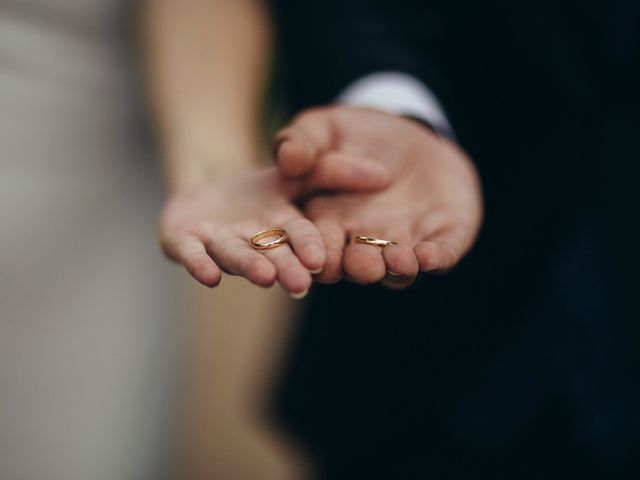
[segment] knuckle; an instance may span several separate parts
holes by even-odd
[[[262,269],[264,266],[264,258],[257,256],[251,256],[251,258],[247,258],[242,264],[244,270],[249,271],[256,271]]]
[[[294,118],[294,123],[298,123],[308,121],[313,121],[319,118],[318,117],[326,114],[329,108],[325,106],[313,106],[306,109],[298,114]]]

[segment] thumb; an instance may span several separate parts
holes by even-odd
[[[298,178],[310,174],[316,165],[320,156],[334,147],[333,116],[329,108],[319,108],[305,111],[295,117],[291,124],[276,133],[273,143],[273,153],[276,164],[281,173],[288,178]]]
[[[353,193],[364,193],[378,191],[387,187],[391,180],[391,176],[387,168],[378,162],[362,157],[340,152],[329,152],[318,159],[317,163],[305,185],[307,192],[319,190],[326,190],[341,191]]]

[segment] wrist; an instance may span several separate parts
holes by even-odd
[[[248,146],[233,148],[227,145],[223,148],[219,147],[206,149],[183,148],[177,149],[167,149],[165,154],[164,171],[165,182],[170,193],[195,188],[204,184],[214,182],[237,173],[255,168],[259,165],[257,150]]]

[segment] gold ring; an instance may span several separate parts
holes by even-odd
[[[355,239],[355,243],[377,246],[382,248],[393,245],[397,245],[397,242],[392,241],[383,239],[379,239],[374,237],[362,236],[357,236]]]
[[[279,228],[272,228],[258,232],[252,236],[249,243],[255,250],[267,250],[275,248],[286,243],[288,236],[286,230]],[[260,240],[271,237],[275,237],[275,239],[267,242],[260,242]]]

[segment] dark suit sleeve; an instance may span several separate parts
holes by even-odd
[[[350,83],[368,74],[381,71],[399,71],[412,75],[426,84],[441,100],[446,99],[446,85],[441,76],[441,64],[446,55],[447,29],[440,16],[426,6],[424,1],[341,0],[310,1],[292,0],[273,0],[272,4],[278,35],[279,62],[290,101],[296,110],[309,106],[329,103]]]

